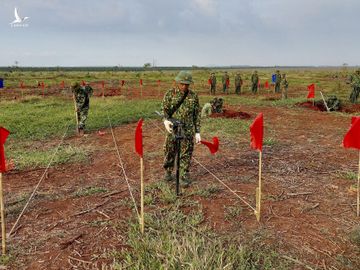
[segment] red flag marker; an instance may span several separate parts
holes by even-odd
[[[230,84],[230,80],[228,78],[226,81],[226,87],[229,87]]]
[[[350,128],[344,137],[343,142],[343,146],[346,148],[354,148],[360,150],[360,117],[352,117],[351,121],[351,125]]]
[[[258,80],[258,88],[260,88],[260,80]]]
[[[160,86],[161,81],[159,79],[157,82],[158,87],[159,86]]]
[[[125,80],[121,80],[121,86],[124,86],[125,82]]]
[[[65,88],[65,84],[63,80],[60,84],[60,86],[62,89]]]
[[[138,122],[135,133],[135,150],[140,157],[140,167],[141,187],[141,212],[139,217],[140,229],[141,233],[144,233],[144,179],[143,174],[144,170],[143,161],[143,142],[142,129],[143,119],[140,119]]]
[[[21,80],[20,84],[20,88],[22,88],[23,90],[24,86],[24,84]]]
[[[259,150],[260,152],[262,151],[263,141],[263,113],[260,113],[255,119],[251,126],[250,125],[251,141],[251,145],[250,143],[251,148]]]
[[[8,136],[10,133],[9,131],[2,127],[0,127],[0,173],[6,172],[6,161],[5,156],[4,145]]]
[[[307,96],[308,99],[313,98],[315,98],[315,84],[310,84],[312,85],[308,85],[307,88],[309,92]]]
[[[143,119],[140,119],[138,122],[138,124],[135,133],[135,150],[142,159],[143,156],[143,144],[142,129]]]
[[[208,84],[211,85],[211,79],[208,79]]]
[[[359,218],[360,214],[360,117],[352,117],[351,122],[351,124],[350,128],[344,137],[343,142],[343,146],[346,148],[353,148],[358,149],[359,155],[359,164],[357,184],[357,215]]]
[[[86,85],[86,83],[83,79],[81,85],[84,86]]]
[[[141,78],[139,84],[140,82],[140,86],[143,86],[143,80]]]
[[[218,151],[219,147],[219,142],[218,137],[213,137],[213,143],[205,141],[200,141],[202,144],[208,147],[211,153],[211,154],[215,154]]]
[[[269,83],[270,82],[266,81],[264,87],[267,89],[269,89]]]

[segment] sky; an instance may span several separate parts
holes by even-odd
[[[0,66],[11,66],[17,61],[19,66],[142,66],[148,62],[157,66],[222,66],[239,65],[266,66],[341,65],[345,63],[352,65],[360,65],[360,37],[359,33],[360,19],[360,0],[354,0],[123,0],[0,0]],[[24,23],[25,27],[12,27],[11,22],[15,19],[13,11],[17,6],[20,17],[30,17]]]

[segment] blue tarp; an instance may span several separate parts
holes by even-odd
[[[0,78],[0,88],[3,88],[4,87],[3,80],[4,79]]]
[[[276,81],[276,74],[272,74],[272,82],[275,83]]]

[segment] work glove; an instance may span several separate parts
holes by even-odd
[[[196,133],[195,136],[195,140],[196,144],[199,144],[201,140],[201,138],[200,133]]]
[[[171,121],[165,119],[164,121],[164,125],[166,129],[169,133],[172,133],[173,129],[172,128],[173,125]]]

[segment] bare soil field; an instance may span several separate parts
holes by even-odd
[[[343,175],[357,170],[358,153],[353,150],[346,150],[341,147],[342,138],[349,126],[350,117],[342,114],[331,114],[305,108],[263,107],[245,105],[228,107],[228,112],[242,112],[253,119],[259,112],[264,112],[265,130],[265,139],[270,139],[264,147],[263,156],[263,200],[261,222],[257,222],[252,210],[235,197],[198,163],[204,166],[255,207],[255,189],[257,185],[258,154],[249,148],[249,134],[240,134],[235,140],[220,140],[220,151],[212,156],[202,145],[196,146],[191,174],[195,181],[190,188],[184,190],[179,200],[188,196],[201,205],[205,216],[204,223],[222,235],[241,237],[244,232],[267,232],[269,243],[277,244],[285,254],[294,254],[296,269],[360,269],[359,249],[350,240],[349,235],[352,229],[360,224],[355,212],[356,192],[351,188],[352,182]],[[60,165],[50,168],[35,197],[9,240],[10,248],[15,251],[17,259],[8,269],[105,269],[113,263],[113,257],[107,255],[115,251],[129,248],[125,237],[129,221],[134,215],[127,186],[115,149],[111,129],[103,129],[104,135],[94,132],[81,138],[75,137],[66,139],[64,143],[79,145],[92,145],[95,149],[89,163]],[[8,205],[7,226],[8,231],[19,213],[19,206],[24,200],[24,194],[29,194],[40,178],[44,169],[22,171],[13,171],[4,176],[6,205]],[[156,120],[146,120],[144,124],[145,176],[147,185],[163,180],[162,162],[163,154],[162,146],[164,139],[162,123]],[[134,153],[134,132],[136,123],[115,127],[114,134],[120,151],[120,155],[136,198],[139,202],[139,159]],[[206,188],[211,185],[219,186],[219,191],[211,197],[196,195],[192,191]],[[232,207],[239,207],[239,214],[229,217],[226,210]],[[359,105],[347,109],[358,111]],[[147,206],[146,211],[154,211],[153,207]],[[149,92],[144,88],[143,97]]]

